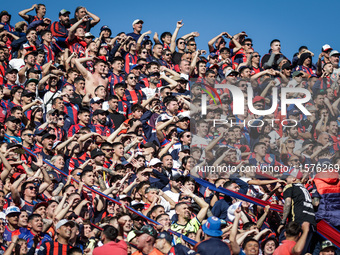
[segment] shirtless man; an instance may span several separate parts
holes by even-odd
[[[104,60],[98,59],[94,60],[94,72],[92,73],[85,68],[82,64],[82,63],[87,61],[91,61],[95,58],[93,57],[89,57],[87,58],[75,59],[75,64],[77,69],[78,69],[85,80],[85,89],[86,93],[90,93],[92,95],[92,99],[95,95],[94,91],[99,85],[103,85],[107,90],[108,81],[108,79],[109,78],[105,77],[104,70],[106,64]]]

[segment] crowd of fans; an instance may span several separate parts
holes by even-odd
[[[269,51],[261,58],[255,44],[245,31],[234,35],[224,32],[208,41],[209,52],[197,49],[195,38],[199,36],[198,32],[178,36],[183,22],[178,20],[174,32],[155,33],[150,39],[151,31],[143,32],[143,20],[137,19],[132,22],[132,32],[114,34],[109,26],[103,25],[98,36],[91,34],[91,30],[101,19],[81,5],[72,13],[65,9],[59,10],[59,21],[49,20],[45,4],[36,4],[18,13],[23,20],[12,26],[11,15],[5,10],[0,13],[0,185],[0,254],[122,254],[146,255],[225,254],[267,255],[274,254],[335,254],[339,251],[334,244],[317,234],[316,224],[322,219],[340,231],[340,185],[338,175],[340,156],[339,115],[340,53],[325,43],[318,56],[302,45],[291,60],[281,52],[280,40],[271,41]],[[246,109],[244,115],[233,115],[234,95],[227,89],[214,87],[218,84],[232,85],[238,87],[257,110],[269,109],[273,101],[272,88],[305,88],[312,94],[312,98],[305,106],[311,115],[305,115],[294,105],[288,106],[287,116],[282,116],[279,104],[275,112],[265,116],[255,115]],[[211,185],[283,206],[283,213],[253,204],[216,191],[199,182],[197,178],[205,179]],[[289,171],[276,173],[262,171],[269,167],[286,166]],[[285,119],[295,120],[296,125],[282,127],[281,122]],[[214,119],[231,120],[239,125],[224,123],[215,125]],[[236,171],[205,171],[228,166]],[[288,93],[289,99],[305,97],[300,93]],[[202,115],[202,98],[206,98],[207,113]],[[248,98],[247,87],[253,88],[254,98]],[[202,96],[205,92],[214,93],[212,98]],[[252,127],[241,124],[253,119]],[[114,199],[107,199],[102,193]]]

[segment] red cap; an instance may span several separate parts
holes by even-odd
[[[260,101],[264,101],[262,102],[265,103],[265,98],[260,96],[255,96],[253,100],[253,104]]]

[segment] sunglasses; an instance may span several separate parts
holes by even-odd
[[[167,92],[165,93],[167,96],[172,95],[172,92]]]
[[[140,53],[144,54],[147,54],[147,51],[143,51]]]
[[[259,57],[260,58],[262,56],[258,55],[253,55],[253,57]]]
[[[184,137],[188,138],[191,138],[191,135],[187,135]]]
[[[293,159],[288,161],[292,162],[299,162],[299,160],[297,159]]]
[[[65,118],[58,118],[58,120],[65,120]]]
[[[33,186],[28,186],[30,187],[26,187],[26,189],[33,190],[37,190],[37,187]]]
[[[185,42],[179,42],[179,44],[185,44]]]
[[[253,44],[251,43],[247,43],[243,45],[249,46],[253,46]]]
[[[49,115],[53,116],[56,116],[56,113],[54,112]]]
[[[132,80],[136,79],[136,77],[129,77],[130,80]]]
[[[35,135],[33,134],[24,134],[25,136],[32,137]]]
[[[171,55],[170,53],[168,53],[164,55],[168,56],[172,56]]]
[[[107,152],[112,151],[114,150],[112,149],[105,149],[103,148],[100,150],[105,151],[109,151]]]
[[[292,143],[296,141],[293,140],[288,140],[287,143]]]
[[[189,46],[196,46],[196,44],[189,44]]]
[[[4,222],[0,222],[0,226],[5,226],[6,224]]]
[[[185,196],[180,199],[181,200],[186,199],[184,200],[191,198],[187,196]]]

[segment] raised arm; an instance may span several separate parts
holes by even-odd
[[[92,18],[92,20],[90,22],[92,27],[94,26],[100,22],[100,18],[94,14],[90,12],[85,8],[85,11],[88,16]]]
[[[69,29],[68,40],[71,41],[75,38],[75,32],[78,27],[80,24],[89,20],[88,16],[84,16],[83,18],[79,20]]]
[[[188,196],[192,198],[200,207],[201,208],[196,217],[201,222],[202,222],[206,215],[209,208],[209,204],[208,204],[201,198],[196,195],[187,188],[183,186],[181,189],[183,197],[184,196]]]
[[[81,64],[84,62],[88,61],[93,60],[94,57],[89,57],[87,58],[75,59],[74,63],[75,63],[76,68],[79,70],[82,75],[84,79],[88,79],[90,74],[90,72]]]
[[[176,41],[178,34],[179,30],[184,24],[182,23],[182,19],[181,21],[178,21],[176,25],[176,28],[172,36],[171,40],[170,49],[171,53],[174,53],[176,49]]]
[[[18,13],[20,17],[22,17],[24,20],[28,21],[29,19],[29,15],[28,17],[27,13],[37,8],[38,6],[37,4],[33,4],[32,7],[21,11]]]
[[[148,31],[142,34],[141,35],[137,41],[136,47],[136,51],[138,51],[141,47],[141,45],[145,36],[151,34],[151,30]]]
[[[208,42],[209,52],[213,52],[215,50],[214,46],[213,46],[217,39],[223,36],[224,35],[228,35],[228,34],[227,32],[223,32],[213,38]]]

